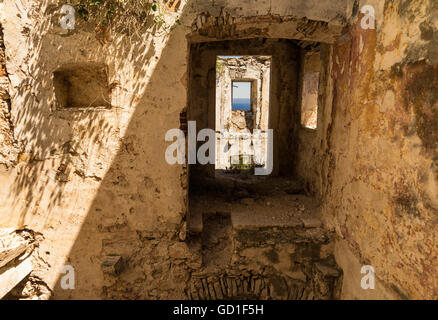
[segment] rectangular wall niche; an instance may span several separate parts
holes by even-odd
[[[110,91],[108,83],[108,74],[106,65],[102,64],[70,64],[62,67],[55,71],[53,77],[54,87],[57,104],[57,109],[70,108],[110,108],[111,104],[110,95]]]
[[[303,127],[310,129],[317,129],[318,99],[319,83],[321,63],[320,60],[320,55],[319,51],[316,52],[309,52],[304,55],[304,59],[302,80],[301,113],[301,123]]]

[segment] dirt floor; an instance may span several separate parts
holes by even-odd
[[[269,226],[296,226],[300,225],[307,226],[321,226],[318,202],[312,197],[307,195],[303,187],[297,180],[286,177],[264,177],[242,174],[232,174],[218,173],[215,178],[205,178],[201,181],[194,181],[191,185],[189,231],[193,233],[200,233],[203,229],[203,215],[209,215],[218,213],[230,215],[232,227],[236,229]]]

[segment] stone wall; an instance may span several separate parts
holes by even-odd
[[[110,295],[103,287],[108,287],[101,265],[109,254],[122,256],[132,281],[154,283],[151,272],[146,279],[143,271],[138,272],[141,261],[158,242],[163,243],[168,239],[168,247],[178,241],[178,234],[184,226],[186,196],[183,166],[168,166],[163,157],[167,146],[164,140],[166,130],[180,127],[180,114],[186,103],[184,76],[187,70],[186,57],[178,49],[185,46],[185,27],[180,25],[170,34],[168,29],[153,33],[153,25],[142,24],[140,30],[130,36],[115,27],[110,41],[103,45],[94,30],[97,21],[84,22],[77,17],[76,29],[72,32],[62,29],[60,23],[60,5],[47,1],[26,1],[19,5],[7,0],[4,4],[3,19],[8,74],[11,81],[11,112],[17,141],[21,147],[18,165],[2,172],[1,181],[7,188],[2,188],[0,222],[3,226],[20,228],[26,226],[43,234],[46,240],[41,243],[41,258],[51,266],[49,270],[40,270],[40,275],[52,289],[56,298],[98,298]],[[110,106],[102,109],[86,105],[81,108],[59,108],[54,83],[54,74],[59,71],[78,70],[84,66],[105,66],[107,72],[107,84],[110,89]],[[75,270],[76,290],[63,290],[59,283],[64,265],[71,265]],[[174,23],[175,17],[169,13],[167,25]],[[154,296],[141,288],[145,298]],[[165,253],[157,251],[157,262]],[[85,77],[81,81],[93,80]]]
[[[434,299],[438,298],[437,265],[437,215],[438,211],[437,134],[437,20],[438,7],[435,1],[362,1],[358,2],[356,8],[372,3],[376,11],[376,29],[362,29],[360,23],[363,15],[356,10],[357,16],[353,15],[351,25],[333,46],[333,50],[323,54],[328,75],[322,77],[325,95],[320,100],[321,109],[317,132],[310,137],[301,134],[303,143],[313,142],[313,157],[302,158],[301,165],[309,167],[313,164],[319,164],[314,171],[302,171],[301,176],[313,187],[323,200],[326,225],[337,232],[338,239],[336,259],[344,271],[343,298],[421,298]],[[378,281],[376,290],[361,290],[358,286],[360,266],[367,264],[374,267]]]
[[[202,270],[193,273],[187,292],[189,299],[254,299],[307,300],[317,299],[324,300],[340,298],[342,279],[342,273],[334,263],[329,237],[321,226],[305,227],[297,222],[296,226],[251,228],[246,227],[233,229],[230,234],[222,234],[224,238],[213,242],[209,239],[203,242],[203,247],[214,253],[204,259],[211,260],[215,253],[220,255],[217,251],[223,251],[228,248],[221,247],[221,243],[226,240],[231,241],[229,245],[229,263],[214,270]],[[219,233],[208,230],[207,239],[213,235],[217,237]],[[222,252],[220,259],[224,259]],[[213,220],[218,223],[217,217]]]
[[[2,166],[2,170],[14,164],[17,159],[17,150],[14,138],[13,125],[11,121],[11,104],[9,90],[9,80],[6,65],[6,59],[4,42],[3,37],[3,28],[0,23],[0,163]]]

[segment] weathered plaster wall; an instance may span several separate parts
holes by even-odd
[[[12,119],[16,138],[23,147],[18,157],[19,165],[2,171],[2,187],[0,223],[8,227],[28,227],[42,233],[46,239],[41,245],[42,259],[51,267],[41,271],[43,279],[54,289],[56,298],[95,298],[112,296],[104,288],[107,284],[100,265],[107,255],[121,255],[129,266],[126,275],[137,281],[146,281],[154,286],[152,272],[147,272],[149,279],[135,268],[139,263],[136,253],[143,250],[143,257],[150,256],[146,251],[167,240],[171,246],[170,237],[178,236],[185,214],[185,190],[180,183],[184,172],[182,166],[169,166],[164,160],[166,145],[164,138],[167,129],[179,127],[179,115],[186,103],[185,96],[184,75],[186,71],[186,56],[179,53],[179,48],[186,46],[183,25],[158,37],[154,35],[147,24],[141,26],[142,30],[130,37],[117,33],[104,46],[95,37],[93,21],[87,24],[77,18],[77,29],[71,32],[61,29],[59,22],[59,6],[38,1],[28,1],[18,6],[13,0],[4,3],[4,29],[8,71],[11,82]],[[111,88],[111,109],[57,109],[53,81],[53,72],[65,65],[89,63],[106,64],[108,71],[108,84]],[[76,273],[76,290],[61,290],[58,277],[65,263],[73,266]],[[154,293],[142,287],[143,297],[152,297]],[[156,254],[168,259],[167,254],[161,251]],[[7,19],[19,16],[23,19]]]
[[[330,56],[328,88],[332,88],[321,101],[324,110],[314,157],[307,163],[321,164],[317,170],[305,177],[323,199],[326,225],[336,231],[339,237],[337,261],[344,271],[343,298],[423,298],[434,299],[438,298],[437,257],[438,178],[437,171],[437,134],[438,130],[437,95],[438,68],[437,63],[437,24],[438,6],[435,1],[398,1],[372,1],[376,12],[376,29],[363,30],[360,25],[362,14],[352,19],[351,25],[333,46]],[[357,276],[360,271],[359,267],[366,264],[373,265],[379,283],[375,291],[360,290]],[[357,8],[369,3],[359,2]]]
[[[40,243],[41,267],[37,272],[53,291],[56,298],[185,298],[184,289],[192,271],[199,268],[199,260],[190,242],[181,242],[185,237],[187,175],[185,166],[170,166],[163,160],[167,144],[163,139],[168,129],[180,127],[180,118],[187,104],[187,82],[188,40],[197,41],[267,36],[280,37],[316,38],[330,42],[340,33],[346,6],[344,0],[335,7],[330,1],[316,2],[310,8],[307,1],[299,1],[292,5],[287,1],[228,1],[182,1],[180,24],[167,29],[175,20],[174,16],[166,14],[165,30],[153,31],[153,27],[146,22],[139,23],[137,32],[129,34],[121,20],[111,31],[95,32],[95,20],[84,24],[78,17],[75,31],[67,31],[60,28],[60,8],[65,2],[24,0],[20,2],[5,0],[1,12],[6,52],[6,68],[10,79],[11,123],[9,135],[19,145],[19,154],[10,153],[17,165],[2,167],[0,177],[2,187],[0,193],[0,225],[7,227],[27,227],[41,233],[45,240]],[[58,110],[53,83],[53,73],[67,64],[106,64],[112,108],[100,110],[92,109]],[[108,255],[120,255],[124,262],[124,271],[118,276],[103,273],[101,265]],[[74,267],[76,278],[75,290],[60,289],[59,282],[64,263]]]
[[[0,162],[2,165],[7,167],[13,164],[17,156],[17,150],[13,133],[13,125],[11,121],[11,117],[10,110],[11,106],[9,90],[9,80],[6,65],[6,59],[3,35],[3,28],[0,23]]]

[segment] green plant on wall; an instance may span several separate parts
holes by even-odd
[[[220,75],[224,72],[225,68],[223,63],[220,61],[216,61],[216,72],[219,76]]]
[[[82,20],[87,21],[94,20],[97,24],[97,30],[113,25],[117,22],[121,25],[134,28],[140,24],[153,25],[156,29],[159,28],[165,24],[166,12],[163,2],[163,0],[68,0],[69,4],[74,7],[78,15]],[[177,18],[174,23],[180,23]]]
[[[245,155],[238,155],[236,156],[232,156],[231,159],[231,169],[234,170],[249,170],[253,168],[254,166],[253,160],[251,156]]]

